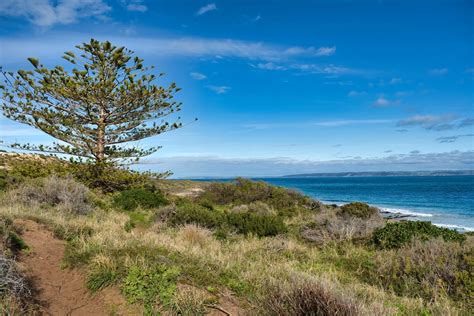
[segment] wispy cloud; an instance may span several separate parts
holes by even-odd
[[[110,11],[111,7],[101,0],[64,0],[60,1],[40,0],[31,1],[25,0],[2,0],[0,3],[0,16],[5,16],[24,17],[37,26],[46,27],[56,24],[69,24],[77,22],[80,18],[94,17],[99,18],[104,17],[106,13]]]
[[[217,7],[215,3],[211,3],[204,6],[203,6],[196,11],[196,15],[200,16],[212,11],[217,10]]]
[[[429,69],[429,74],[433,75],[434,76],[442,76],[446,75],[449,71],[448,68],[435,68],[430,70]]]
[[[312,127],[316,126],[321,127],[329,127],[327,128],[354,125],[363,125],[382,124],[393,123],[393,120],[379,119],[363,119],[359,120],[353,119],[343,119],[339,120],[332,120],[316,121],[298,122],[276,123],[264,123],[266,122],[245,124],[244,127],[254,129],[262,129],[283,128]]]
[[[283,61],[289,63],[292,58],[303,57],[315,57],[322,56],[321,52],[327,50],[323,48],[290,46],[282,46],[259,42],[245,41],[230,39],[218,39],[194,37],[183,37],[179,38],[167,37],[158,38],[136,37],[123,37],[111,36],[103,37],[98,34],[97,39],[107,39],[118,45],[124,45],[142,54],[160,56],[213,57],[219,56],[223,58],[241,58],[251,60],[272,62]],[[73,45],[89,40],[88,36],[80,36],[76,34],[63,34],[44,38],[2,38],[2,47],[1,54],[2,62],[9,61],[18,61],[32,55],[47,58],[55,58]],[[320,73],[344,73],[353,72],[353,70],[343,67],[332,65],[324,66],[312,64],[295,64],[287,68],[297,69]]]
[[[367,95],[367,92],[363,91],[359,91],[353,90],[348,93],[349,98],[350,97],[356,97],[363,96]]]
[[[302,63],[293,63],[287,64],[271,62],[266,63],[250,64],[252,67],[264,70],[270,70],[285,71],[290,70],[313,74],[321,74],[332,75],[336,77],[339,75],[353,75],[362,74],[363,71],[341,66],[331,64],[327,65],[314,64]]]
[[[390,100],[385,97],[386,96],[380,95],[374,102],[374,106],[379,107],[387,107],[393,105],[399,104],[400,100]]]
[[[400,84],[404,82],[402,79],[403,78],[395,77],[393,78],[388,82],[392,85],[399,84]]]
[[[452,130],[470,126],[474,125],[474,118],[459,118],[453,115],[441,115],[437,116],[433,115],[416,115],[411,117],[397,122],[397,126],[402,127],[420,127],[429,130],[437,131]]]
[[[231,90],[231,87],[227,86],[222,86],[208,85],[207,87],[211,90],[218,94],[224,94]]]
[[[440,143],[452,143],[456,142],[459,138],[470,137],[474,137],[474,134],[462,134],[460,135],[446,136],[437,138],[436,141]]]
[[[197,72],[191,72],[190,75],[193,79],[198,80],[203,80],[207,78],[207,76],[201,73]]]
[[[125,0],[126,7],[128,11],[145,12],[149,9],[148,8],[143,2],[143,0],[133,0],[127,1]]]

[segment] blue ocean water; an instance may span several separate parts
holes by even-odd
[[[353,201],[362,201],[378,207],[386,212],[408,215],[415,220],[427,220],[439,226],[447,227],[465,231],[474,231],[474,176],[393,176],[375,177],[322,177],[300,178],[267,178],[259,179],[275,185],[296,189],[312,197],[327,203],[343,204]]]
[[[254,180],[262,180],[271,184],[294,189],[328,204],[342,204],[354,201],[362,201],[377,207],[386,212],[411,216],[406,219],[430,221],[434,224],[463,231],[474,231],[474,176],[372,176],[368,177],[345,177],[261,178]]]

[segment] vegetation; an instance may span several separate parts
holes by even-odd
[[[458,233],[457,231],[439,227],[434,225],[430,222],[414,221],[406,221],[402,222],[389,223],[382,228],[375,231],[373,235],[373,243],[379,248],[386,249],[399,248],[408,243],[415,238],[423,240],[427,240],[432,238],[441,237],[446,241],[461,242],[465,241],[466,237],[462,234]]]
[[[339,213],[343,215],[347,215],[360,218],[366,219],[377,214],[378,212],[377,208],[373,207],[370,207],[368,204],[360,202],[351,202],[353,203],[346,204],[342,206]]]
[[[202,315],[214,308],[229,309],[244,314],[279,315],[433,315],[466,314],[472,309],[474,237],[420,222],[387,223],[378,213],[362,204],[353,204],[348,208],[324,205],[298,193],[241,178],[231,183],[198,183],[203,191],[197,196],[177,196],[180,190],[187,190],[191,184],[148,178],[134,186],[114,192],[100,190],[66,174],[38,176],[35,172],[29,178],[28,173],[11,175],[13,168],[6,166],[7,187],[0,195],[0,229],[4,256],[13,255],[22,247],[10,237],[14,234],[21,240],[21,230],[14,226],[18,218],[42,222],[67,243],[64,259],[64,267],[78,269],[87,276],[87,286],[93,293],[114,286],[144,314]],[[2,290],[1,303],[11,309],[16,306],[17,315],[28,313],[21,300],[34,292],[15,293],[11,290]],[[0,289],[12,288],[3,281]],[[16,270],[18,278],[22,278],[21,271]]]
[[[37,58],[27,58],[34,70],[20,70],[15,73],[1,71],[5,79],[1,86],[3,114],[8,118],[37,128],[60,141],[50,146],[26,144],[11,144],[16,148],[55,154],[64,154],[95,162],[99,166],[118,160],[143,157],[157,151],[158,147],[145,150],[135,147],[124,147],[122,144],[139,140],[182,127],[178,120],[171,124],[162,120],[171,114],[180,110],[181,104],[173,100],[179,89],[174,82],[167,87],[155,85],[156,76],[147,72],[154,67],[145,67],[141,58],[133,56],[133,52],[123,47],[117,47],[108,42],[100,42],[91,38],[90,42],[75,46],[79,51],[79,55],[71,51],[65,52],[63,58],[74,68],[69,72],[60,65],[48,70]],[[95,167],[94,171],[101,170]]]
[[[167,201],[161,192],[152,187],[153,188],[138,188],[121,191],[118,195],[115,196],[113,201],[115,207],[120,208],[126,211],[130,211],[134,210],[139,206],[146,209],[156,208],[167,204]]]

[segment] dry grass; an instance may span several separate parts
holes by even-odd
[[[472,300],[474,296],[474,272],[472,263],[474,259],[474,243],[470,239],[464,244],[446,242],[441,239],[435,239],[424,242],[416,240],[401,249],[379,252],[375,258],[375,267],[370,272],[373,281],[385,288],[394,291],[397,295],[420,296],[431,301],[436,301],[448,296],[458,301],[470,302],[470,308],[474,308],[474,304]]]
[[[320,316],[340,315],[345,316],[361,315],[361,308],[354,298],[350,294],[342,292],[334,286],[336,283],[321,278],[309,277],[298,275],[293,275],[288,282],[282,283],[278,280],[276,285],[271,286],[265,302],[268,315],[307,316],[305,315]]]
[[[388,315],[430,312],[447,315],[457,313],[451,303],[441,304],[442,298],[434,302],[408,297],[399,297],[378,287],[364,283],[349,273],[347,269],[358,269],[369,252],[364,247],[350,244],[344,252],[334,249],[330,257],[326,251],[304,243],[290,235],[265,238],[249,236],[235,236],[228,240],[217,240],[210,230],[194,225],[170,227],[163,222],[148,229],[126,231],[123,226],[130,219],[125,213],[94,209],[86,217],[62,211],[60,205],[45,207],[15,203],[11,201],[0,206],[0,216],[10,218],[30,218],[47,224],[56,231],[60,230],[63,236],[74,236],[69,251],[70,259],[83,267],[87,272],[110,271],[119,274],[133,266],[151,270],[158,262],[181,268],[181,281],[195,285],[187,289],[180,286],[172,301],[171,313],[200,314],[205,299],[202,290],[209,286],[220,292],[232,291],[234,296],[239,298],[241,307],[261,314],[266,311],[281,315],[313,315],[327,315],[337,313],[341,315]],[[340,222],[346,226],[335,235],[342,239],[364,235],[346,228],[350,223]],[[119,278],[110,282],[121,282]],[[341,266],[342,262],[350,267]],[[334,215],[328,214],[328,220]]]
[[[53,206],[57,206],[66,212],[69,212],[77,214],[88,214],[92,209],[89,200],[90,193],[88,188],[84,185],[70,178],[60,178],[55,176],[51,176],[35,182],[23,183],[15,189],[9,191],[6,200],[13,204],[20,203],[27,205],[38,204],[45,204]]]
[[[321,245],[331,241],[340,241],[362,239],[370,237],[372,233],[375,229],[384,226],[384,219],[377,213],[373,213],[365,219],[342,212],[339,209],[328,206],[323,206],[321,211],[314,216],[314,221],[304,226],[301,230],[301,237],[307,240],[315,243]]]
[[[30,286],[26,280],[18,270],[14,261],[14,260],[6,258],[3,254],[0,254],[0,315],[20,315],[26,313],[32,304],[32,293],[30,289]]]

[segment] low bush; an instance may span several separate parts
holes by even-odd
[[[347,204],[343,205],[340,209],[340,213],[343,215],[347,215],[359,218],[365,219],[369,218],[378,213],[378,209],[374,207],[372,207],[365,203],[359,202],[354,202]]]
[[[161,174],[146,172],[138,172],[123,168],[115,164],[98,165],[93,163],[83,162],[73,162],[43,155],[18,154],[9,156],[0,156],[0,160],[3,160],[10,177],[24,180],[41,178],[55,176],[62,177],[71,176],[90,188],[97,188],[105,192],[113,192],[141,187],[149,183],[151,178],[157,179],[166,177],[168,173]]]
[[[176,207],[173,214],[171,215],[170,220],[171,224],[175,225],[194,224],[211,229],[214,229],[220,227],[226,223],[226,217],[224,213],[213,209],[196,204],[188,202],[183,203],[179,203]]]
[[[122,291],[127,298],[132,303],[144,303],[145,311],[150,314],[155,314],[157,303],[159,303],[165,307],[170,305],[174,294],[176,290],[176,285],[181,271],[175,267],[169,267],[162,265],[157,265],[152,269],[144,269],[137,266],[134,266],[130,268],[127,275],[123,281],[122,286]]]
[[[6,189],[8,185],[7,174],[5,170],[1,170],[0,168],[0,191],[2,191]]]
[[[22,184],[9,192],[11,202],[20,202],[27,205],[34,203],[44,204],[52,206],[56,206],[64,211],[82,215],[88,213],[92,210],[92,206],[90,203],[90,193],[87,187],[71,178],[60,178],[55,176],[51,176],[35,182],[32,181]]]
[[[474,245],[466,243],[462,245],[458,243],[445,241],[441,238],[427,241],[414,240],[402,248],[389,250],[375,253],[374,265],[365,271],[365,277],[370,282],[392,291],[401,296],[421,297],[430,301],[434,301],[443,296],[448,295],[452,300],[469,302],[474,294]]]
[[[234,210],[230,212],[225,212],[207,207],[197,204],[186,202],[177,205],[170,219],[170,223],[174,225],[195,224],[206,228],[218,230],[218,235],[225,235],[231,232],[236,232],[240,234],[253,234],[261,237],[266,236],[272,236],[286,232],[286,227],[281,217],[274,215],[254,212],[247,207],[240,207],[238,211]]]
[[[336,290],[331,283],[314,278],[304,277],[294,277],[286,284],[279,284],[269,288],[270,290],[265,301],[266,315],[297,316],[304,316],[309,315],[320,316],[343,315],[351,316],[360,314],[358,305],[347,295]]]
[[[127,211],[131,211],[135,210],[139,206],[144,209],[158,208],[158,207],[166,205],[168,203],[161,191],[144,188],[138,188],[122,191],[115,196],[113,200],[114,206],[123,210]]]
[[[228,214],[227,219],[229,226],[237,230],[238,233],[247,235],[248,234],[252,234],[256,235],[260,237],[269,236],[274,236],[286,232],[286,227],[283,221],[280,217],[273,215],[268,215],[255,213],[247,211],[249,212],[232,212]]]
[[[277,215],[277,213],[274,209],[274,208],[265,203],[260,201],[256,201],[251,203],[247,205],[246,204],[235,206],[229,211],[232,213],[241,213],[248,212],[260,215]]]
[[[454,230],[449,229],[436,226],[430,222],[416,221],[405,221],[399,222],[387,223],[385,226],[374,231],[372,238],[372,240],[375,246],[381,249],[388,249],[399,248],[406,244],[416,237],[417,238],[423,240],[440,237],[447,241],[463,242],[466,238],[464,235]]]
[[[31,291],[28,283],[25,279],[19,272],[14,261],[5,257],[4,255],[0,253],[0,297],[1,301],[6,298],[10,298],[19,304],[24,303],[28,303],[29,300],[31,300]],[[0,312],[4,309],[0,306]]]
[[[360,212],[355,212],[355,214],[350,211],[343,211],[337,207],[325,206],[314,217],[314,221],[303,225],[300,231],[300,236],[305,240],[321,245],[331,241],[358,240],[365,240],[371,237],[374,230],[383,226],[385,222],[378,212],[374,212],[368,218],[360,217]]]
[[[300,207],[313,210],[319,209],[320,203],[293,190],[269,185],[262,181],[253,181],[241,178],[237,178],[234,182],[226,183],[221,182],[215,183],[211,183],[200,196],[198,200],[206,201],[220,205],[226,205],[230,204],[235,205],[249,204],[258,201],[263,202],[275,208],[281,215],[285,214],[290,216],[297,212],[293,209]]]
[[[24,241],[17,233],[14,229],[12,220],[6,219],[0,219],[0,239],[1,237],[0,244],[1,242],[0,249],[4,249],[4,254],[8,255],[14,255],[20,251],[28,248],[27,244]]]

